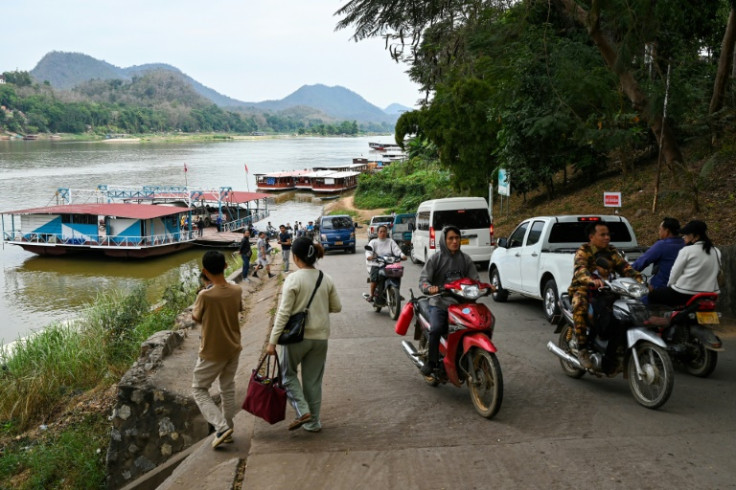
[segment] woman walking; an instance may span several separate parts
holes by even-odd
[[[314,265],[318,259],[323,257],[324,251],[320,245],[305,237],[300,237],[293,241],[291,249],[293,261],[298,270],[286,278],[267,349],[267,354],[272,355],[276,353],[276,344],[290,316],[305,309],[314,291],[314,296],[308,312],[304,333],[304,341],[283,346],[281,357],[281,366],[288,398],[296,412],[296,419],[288,426],[289,430],[294,430],[300,427],[309,432],[319,432],[321,428],[320,412],[322,393],[322,384],[330,330],[329,313],[341,312],[341,303],[331,277],[316,269]],[[297,376],[297,369],[301,364],[301,383]],[[320,275],[323,276],[315,292]]]

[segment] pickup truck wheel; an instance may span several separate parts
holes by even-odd
[[[495,289],[495,293],[492,293],[492,297],[495,302],[506,302],[508,298],[508,291],[504,290],[502,286],[498,269],[493,268],[490,273],[490,280]]]
[[[544,285],[542,294],[543,300],[544,313],[545,317],[550,323],[555,324],[560,321],[561,315],[558,294],[556,283],[553,279],[549,279]]]

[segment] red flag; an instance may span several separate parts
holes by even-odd
[[[248,164],[244,164],[245,172],[248,173],[249,173],[249,171],[247,165]]]
[[[184,163],[184,172],[186,173],[188,170],[186,163]]]

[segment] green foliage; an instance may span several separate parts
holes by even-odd
[[[351,209],[347,209],[337,208],[332,210],[327,214],[330,215],[348,215],[354,217],[358,216],[360,214],[356,211]]]
[[[427,162],[419,158],[414,158],[408,161],[393,163],[381,171],[374,174],[364,174],[360,176],[357,190],[354,199],[356,206],[364,209],[387,208],[389,212],[414,212],[421,202],[427,199],[446,197],[454,194],[450,184],[450,174],[446,170],[442,170],[436,161]]]

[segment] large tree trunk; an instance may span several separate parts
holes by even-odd
[[[734,48],[736,40],[736,10],[731,8],[722,44],[712,97],[709,108],[709,113],[712,114],[718,111],[722,108],[729,75],[731,62],[734,55]]]
[[[559,0],[572,17],[586,28],[592,41],[596,44],[604,60],[611,70],[618,76],[621,87],[642,120],[646,122],[658,141],[664,161],[673,173],[673,177],[677,180],[680,171],[685,176],[694,213],[699,211],[699,205],[698,194],[695,177],[685,164],[682,153],[672,131],[665,123],[663,116],[657,111],[649,111],[645,110],[649,104],[647,97],[641,90],[637,81],[633,75],[623,64],[617,63],[618,57],[614,44],[600,28],[598,14],[600,8],[598,0],[593,0],[591,10],[587,11],[581,8],[575,0]],[[653,117],[647,117],[649,113],[659,114]]]

